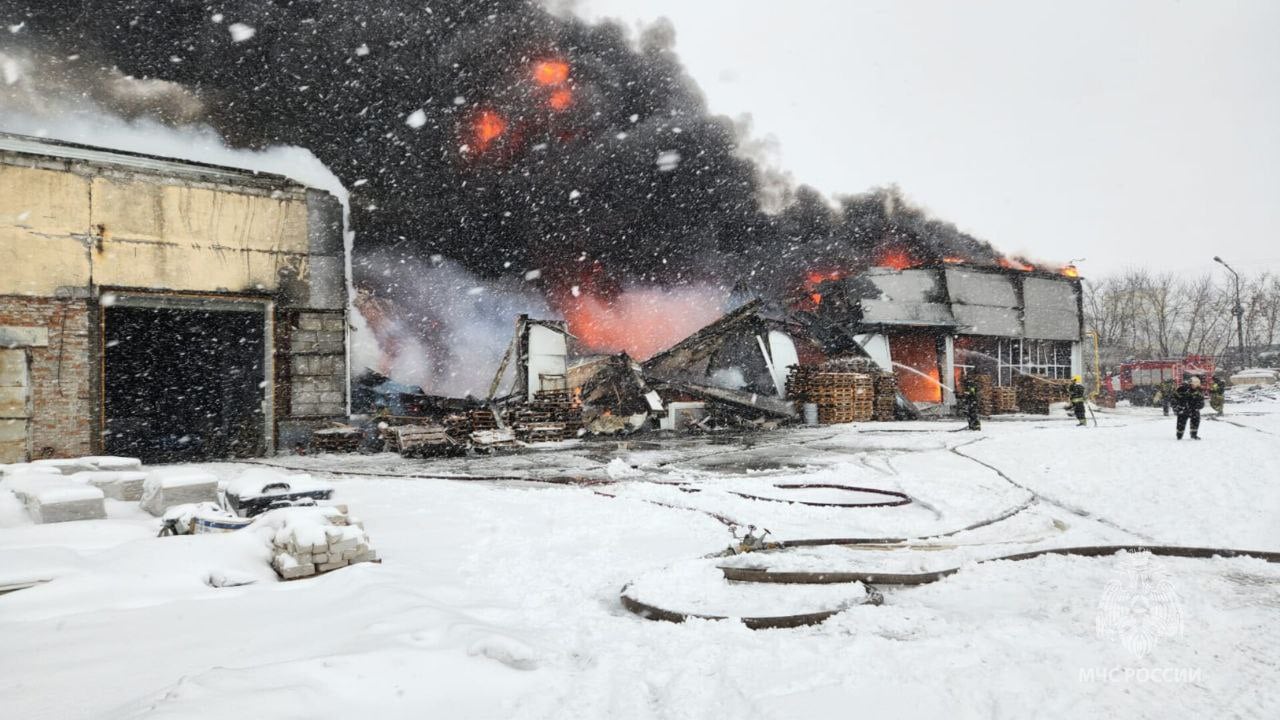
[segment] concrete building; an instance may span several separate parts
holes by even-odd
[[[298,443],[318,422],[347,413],[346,309],[347,300],[341,204],[331,195],[274,175],[0,133],[0,461],[99,454],[133,455],[152,462],[261,455]]]
[[[895,371],[903,394],[915,403],[953,404],[955,383],[966,369],[991,376],[995,385],[1012,385],[1015,375],[1024,373],[1064,379],[1083,372],[1083,313],[1080,279],[1052,273],[1020,271],[964,265],[904,269],[873,268],[859,275],[820,284],[817,313],[821,330],[829,335],[828,344],[860,347],[885,369]]]

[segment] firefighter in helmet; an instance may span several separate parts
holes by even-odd
[[[1190,375],[1175,391],[1171,402],[1177,415],[1176,436],[1178,440],[1182,439],[1189,420],[1191,439],[1199,440],[1198,431],[1200,423],[1200,412],[1204,405],[1204,397],[1201,386],[1201,380],[1198,376]]]
[[[1160,382],[1153,398],[1153,403],[1159,403],[1165,416],[1169,415],[1175,389],[1174,383],[1172,379],[1167,379]]]
[[[1071,378],[1072,381],[1068,389],[1069,399],[1073,412],[1078,422],[1078,426],[1087,426],[1085,402],[1086,398],[1081,376],[1076,375]]]
[[[967,418],[967,429],[974,431],[981,431],[981,426],[979,415],[979,388],[976,376],[971,373],[966,373],[964,377],[960,399]]]
[[[1210,394],[1209,402],[1216,415],[1220,416],[1224,415],[1225,393],[1226,389],[1225,384],[1220,378],[1215,378],[1210,384],[1209,390]]]

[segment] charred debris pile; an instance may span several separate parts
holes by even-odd
[[[353,424],[317,430],[310,449],[323,452],[392,451],[411,457],[454,455],[590,437],[621,436],[644,432],[692,433],[768,430],[796,422],[829,423],[917,418],[917,408],[899,393],[895,376],[864,354],[846,347],[834,352],[813,331],[815,326],[807,313],[787,311],[755,299],[641,363],[624,352],[610,355],[576,355],[573,332],[566,322],[517,317],[513,337],[485,397],[450,398],[430,395],[367,369],[353,381]],[[858,388],[856,401],[841,388]]]
[[[1064,274],[1023,268],[984,268],[948,263],[932,267],[874,268],[850,277],[826,277],[797,302],[749,301],[642,362],[626,354],[592,354],[574,333],[573,321],[535,319],[522,314],[484,397],[451,398],[431,395],[368,371],[356,380],[352,408],[368,419],[366,425],[319,430],[313,447],[323,450],[392,449],[406,456],[461,453],[588,437],[664,431],[676,433],[773,429],[790,423],[825,424],[946,417],[970,402],[956,388],[974,384],[978,414],[1046,413],[1063,399],[1067,380],[1081,365],[1080,280]]]

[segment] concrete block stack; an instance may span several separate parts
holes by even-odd
[[[211,472],[187,469],[161,468],[149,472],[144,480],[140,506],[154,516],[162,516],[167,509],[176,505],[205,502],[215,502],[217,498],[218,478]]]
[[[283,580],[291,580],[314,576],[358,563],[379,561],[376,551],[372,549],[362,523],[348,516],[341,506],[333,507],[291,508],[276,510],[263,516],[259,522],[277,527],[273,540],[273,555],[272,566]]]
[[[292,417],[340,416],[345,414],[346,365],[345,354],[345,318],[342,313],[299,312],[288,332],[288,343],[290,387],[289,408]]]

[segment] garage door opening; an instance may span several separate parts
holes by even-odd
[[[930,403],[937,404],[943,401],[938,347],[939,339],[936,333],[924,331],[911,331],[889,337],[890,353],[900,390],[906,398],[916,403]]]
[[[136,305],[117,304],[104,308],[103,357],[104,449],[110,454],[138,457],[147,462],[176,462],[264,455],[267,450],[265,402],[267,391],[265,304],[187,301],[194,307],[173,306],[174,301],[155,299]]]

